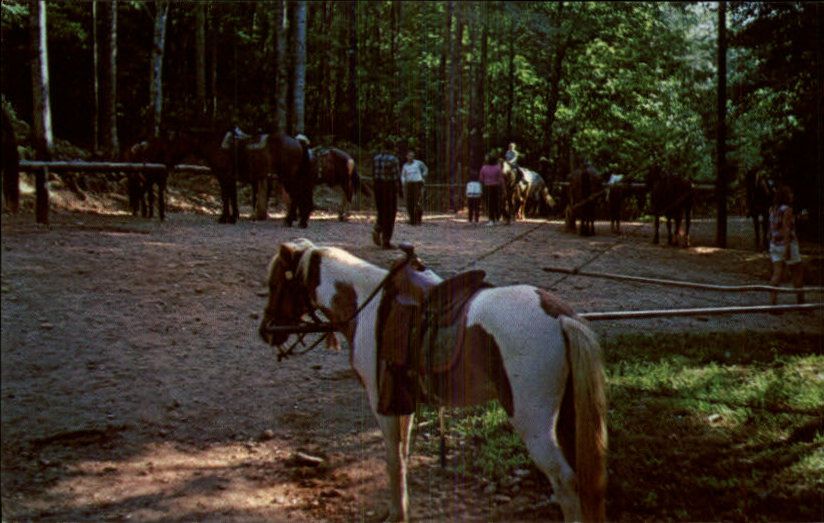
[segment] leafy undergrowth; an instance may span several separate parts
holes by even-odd
[[[610,436],[608,514],[609,520],[679,520],[824,521],[824,342],[819,335],[702,333],[698,334],[621,336],[603,343],[609,386],[609,428]],[[454,461],[458,471],[505,483],[519,467],[531,469],[534,477],[538,474],[519,439],[512,431],[501,408],[496,404],[449,414],[450,439],[463,456]],[[424,442],[423,452],[437,453],[436,437]],[[426,410],[422,417],[436,422],[434,412]]]

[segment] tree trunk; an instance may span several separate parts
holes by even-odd
[[[163,86],[162,77],[165,48],[167,21],[170,3],[166,0],[156,0],[157,9],[154,22],[153,45],[151,57],[150,82],[150,101],[152,121],[152,133],[154,137],[159,137],[162,118],[163,98]]]
[[[287,101],[288,79],[289,69],[287,59],[287,40],[289,29],[289,20],[286,0],[278,0],[275,4],[278,18],[277,39],[277,121],[278,131],[287,132],[288,123],[287,106]]]
[[[100,126],[102,147],[108,158],[117,158],[119,154],[119,139],[117,125],[117,36],[117,0],[111,0],[103,4],[102,17],[104,30],[101,45],[101,69],[100,73],[101,109],[101,124]]]
[[[33,95],[33,107],[32,128],[34,145],[37,159],[46,161],[51,160],[53,141],[51,116],[50,110],[49,76],[47,42],[47,19],[46,4],[44,0],[31,0],[30,5],[30,31],[32,55],[31,64]],[[36,174],[36,222],[41,223],[48,223],[48,197],[46,181],[47,173],[43,170],[39,170]]]
[[[391,4],[390,12],[391,24],[390,47],[390,55],[392,76],[391,85],[391,121],[407,125],[411,123],[408,118],[401,118],[400,111],[401,107],[400,100],[401,96],[400,91],[401,72],[398,66],[399,61],[398,58],[401,15],[401,8],[402,2],[396,1]],[[413,136],[412,130],[407,128],[402,128],[398,130],[405,136]]]
[[[560,83],[563,71],[563,61],[570,42],[570,36],[564,37],[562,32],[556,36],[555,52],[551,56],[552,62],[550,66],[549,86],[548,90],[544,145],[543,149],[547,158],[552,158],[551,151],[553,135],[553,127],[560,95]],[[559,2],[556,23],[560,29],[563,22],[563,18],[564,2]]]
[[[514,87],[515,81],[515,67],[514,63],[515,53],[515,31],[514,22],[510,21],[509,25],[508,40],[508,85],[508,101],[506,109],[506,130],[508,142],[514,141],[513,130],[513,110],[515,102],[515,91]]]
[[[449,39],[449,57],[450,63],[448,97],[448,162],[449,204],[451,213],[457,210],[457,204],[454,185],[457,181],[457,141],[458,113],[457,109],[459,65],[459,41],[461,25],[460,8],[456,9],[455,0],[450,0],[448,9],[450,17],[455,12],[456,24],[456,36]]]
[[[357,124],[359,120],[359,110],[357,96],[357,21],[356,2],[353,0],[348,3],[349,35],[348,58],[348,70],[347,103],[349,111],[347,122],[349,139],[353,143],[359,143],[359,128]]]
[[[438,111],[439,117],[435,139],[438,149],[438,157],[436,165],[441,166],[446,165],[446,173],[441,175],[441,181],[448,182],[450,162],[449,155],[449,136],[451,97],[451,79],[447,71],[447,64],[451,55],[452,21],[455,3],[451,0],[446,5],[446,23],[444,29],[443,45],[441,49],[441,54],[439,66],[439,74],[440,92],[443,93],[441,104]]]
[[[211,56],[210,75],[210,117],[211,124],[214,124],[217,117],[218,101],[218,52],[219,32],[217,23],[212,21],[212,29],[210,51]]]
[[[472,65],[472,72],[471,76],[474,89],[473,88],[470,101],[469,130],[469,169],[474,172],[479,171],[483,164],[485,151],[484,146],[485,98],[485,82],[487,66],[488,39],[487,10],[487,4],[481,4],[481,13],[476,12],[470,27],[472,53],[480,47],[479,56]]]
[[[717,105],[717,173],[716,189],[717,197],[717,218],[716,245],[721,248],[726,248],[727,240],[727,189],[726,140],[726,52],[727,48],[726,35],[726,2],[722,0],[718,4],[718,30],[717,61],[718,66]]]
[[[196,27],[195,35],[196,87],[196,97],[197,109],[202,115],[206,114],[208,110],[206,90],[206,7],[205,3],[198,3],[195,5]]]
[[[305,99],[306,77],[306,37],[307,15],[307,5],[306,0],[298,0],[295,5],[295,17],[294,40],[295,45],[293,49],[295,58],[294,77],[293,87],[294,91],[293,97],[294,101],[294,119],[293,134],[305,133]]]
[[[100,148],[99,143],[100,131],[99,133],[100,115],[99,102],[100,98],[99,77],[100,73],[99,62],[99,48],[98,25],[98,0],[92,0],[92,30],[93,52],[93,89],[94,95],[93,106],[92,125],[93,151],[96,155]]]

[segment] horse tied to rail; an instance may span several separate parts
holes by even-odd
[[[336,344],[335,331],[348,341],[351,365],[366,390],[370,405],[384,436],[391,495],[390,520],[409,519],[409,508],[406,473],[413,418],[416,404],[461,407],[498,399],[539,469],[548,477],[566,520],[604,520],[607,434],[604,374],[597,337],[567,304],[545,290],[530,285],[492,286],[484,281],[484,271],[469,271],[445,280],[424,266],[408,243],[401,248],[407,253],[387,271],[336,247],[315,245],[305,238],[281,244],[268,267],[269,296],[259,328],[261,338],[285,356],[284,347],[293,333],[327,332],[330,344]]]

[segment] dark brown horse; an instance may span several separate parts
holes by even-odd
[[[158,216],[161,221],[165,219],[166,202],[165,195],[169,174],[177,162],[171,152],[170,145],[174,137],[174,133],[164,132],[161,136],[142,141],[128,148],[123,154],[123,159],[128,162],[135,163],[152,163],[163,164],[167,167],[164,171],[150,170],[133,172],[128,175],[128,190],[130,206],[133,215],[138,215],[138,210],[143,217],[152,218],[154,214],[154,205],[155,197],[154,188],[157,187],[157,198]]]
[[[691,244],[689,235],[694,188],[692,182],[687,179],[672,173],[667,172],[656,166],[650,170],[647,180],[647,185],[651,193],[651,212],[654,216],[654,234],[653,243],[659,243],[659,234],[660,216],[664,215],[666,219],[669,245],[675,245],[679,243],[677,238],[681,229],[682,217],[685,222],[684,239],[684,246],[687,247]],[[672,232],[671,223],[674,219],[675,223],[675,238]]]
[[[349,210],[353,196],[358,190],[362,190],[370,196],[367,187],[361,184],[354,159],[346,152],[338,148],[321,146],[313,148],[310,152],[310,170],[317,183],[323,183],[331,187],[339,186],[343,193],[338,217],[340,221],[347,221],[349,216]]]
[[[285,219],[285,225],[291,227],[295,219],[299,219],[299,226],[303,228],[307,227],[309,218],[313,209],[313,193],[316,180],[310,171],[310,162],[308,145],[283,133],[268,136],[267,144],[268,160],[272,169],[289,197],[288,209]]]
[[[237,200],[237,181],[249,179],[242,171],[246,162],[243,154],[246,143],[252,139],[235,128],[229,131],[199,130],[185,130],[170,134],[167,146],[165,163],[178,164],[189,158],[193,158],[205,161],[219,182],[221,193],[222,211],[218,221],[222,223],[235,223],[239,216]]]
[[[620,234],[620,225],[623,202],[625,195],[625,187],[622,183],[623,175],[612,175],[607,178],[605,191],[608,214],[609,214],[610,224],[611,231],[615,234]]]
[[[237,182],[250,183],[252,187],[255,219],[264,220],[268,217],[269,175],[274,173],[289,196],[289,203],[285,223],[290,227],[299,214],[300,227],[306,227],[312,210],[312,192],[315,184],[309,173],[309,161],[308,148],[295,139],[282,133],[272,134],[247,135],[238,129],[234,128],[228,131],[182,131],[170,142],[169,159],[175,163],[192,156],[205,160],[217,178],[221,188],[222,210],[219,223],[235,223],[239,216],[237,197]]]
[[[15,135],[10,116],[4,107],[2,113],[2,171],[0,171],[2,175],[3,205],[11,212],[16,213],[19,209],[20,194],[19,185],[19,157]]]
[[[598,200],[603,193],[601,180],[594,168],[588,165],[581,169],[577,169],[570,174],[568,197],[568,204],[565,212],[567,228],[574,232],[576,228],[576,220],[581,219],[579,232],[581,236],[595,235],[594,223]]]
[[[775,183],[765,172],[752,170],[745,177],[745,185],[748,210],[748,214],[752,217],[754,228],[755,247],[756,251],[767,250],[769,243],[768,237],[769,219],[769,209],[772,204],[775,188]]]
[[[129,202],[129,206],[133,216],[141,215],[148,218],[148,208],[146,200],[146,173],[139,171],[131,171],[127,173],[127,191]],[[122,160],[127,163],[147,163],[147,153],[149,146],[149,141],[142,141],[135,144],[123,151]]]

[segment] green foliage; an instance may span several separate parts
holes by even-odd
[[[308,2],[306,132],[327,142],[349,140],[368,150],[381,140],[396,139],[401,149],[413,146],[432,169],[434,180],[446,179],[447,103],[451,67],[447,42],[458,35],[458,18],[462,20],[456,120],[463,177],[466,173],[471,110],[481,54],[480,33],[488,33],[481,130],[483,151],[501,150],[509,140],[518,142],[526,165],[535,168],[538,157],[549,157],[556,176],[562,177],[582,159],[589,158],[600,170],[642,178],[653,162],[707,184],[715,178],[717,12],[715,4],[631,2],[456,2],[450,27],[446,23],[448,2],[317,2]],[[746,171],[763,170],[790,181],[810,212],[820,210],[820,192],[803,189],[821,186],[820,141],[822,63],[819,48],[824,9],[816,2],[772,3],[729,3],[729,54],[728,155],[738,184]],[[275,2],[207,2],[207,70],[216,72],[215,90],[207,89],[217,111],[205,121],[194,95],[194,3],[172,4],[165,62],[165,119],[170,126],[238,123],[248,129],[271,129],[275,120],[277,73]],[[93,84],[90,2],[48,2],[50,48],[53,85],[55,132],[76,142],[88,144],[91,123],[77,114],[91,114]],[[118,102],[122,141],[129,142],[145,131],[148,97],[148,62],[151,51],[153,3],[122,0],[119,4]],[[27,68],[27,2],[11,0],[2,2],[3,91],[21,114],[28,114],[31,101],[27,76],[7,73]]]
[[[608,517],[615,520],[660,519],[695,520],[815,520],[821,515],[820,493],[824,485],[824,345],[819,335],[706,333],[683,335],[625,335],[603,343],[609,390],[609,425],[610,437]],[[512,433],[502,409],[496,404],[462,413],[455,411],[449,421],[450,437],[463,451],[456,467],[462,472],[480,474],[498,483],[512,476],[516,468],[533,467],[521,442]],[[435,442],[430,439],[423,452],[436,453]],[[424,412],[424,418],[434,420],[434,412]]]

